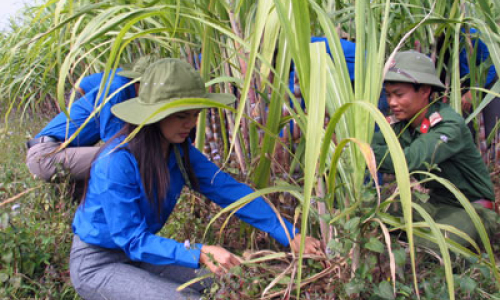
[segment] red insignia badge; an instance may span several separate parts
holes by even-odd
[[[431,124],[429,120],[430,119],[425,118],[422,122],[420,128],[421,133],[425,134],[425,132],[426,134],[431,126]]]

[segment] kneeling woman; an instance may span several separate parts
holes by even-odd
[[[189,64],[177,59],[163,59],[151,65],[143,76],[138,97],[116,105],[112,108],[112,112],[126,123],[123,129],[105,145],[93,163],[84,200],[75,215],[73,223],[74,238],[70,258],[71,279],[76,290],[84,299],[121,299],[197,299],[204,286],[198,285],[180,292],[175,291],[178,286],[196,276],[194,270],[204,265],[212,272],[220,273],[238,264],[236,257],[222,247],[197,244],[189,246],[156,234],[168,220],[184,185],[200,192],[219,205],[224,207],[253,192],[251,188],[236,181],[217,167],[187,141],[190,130],[194,127],[201,107],[196,105],[167,109],[154,114],[159,108],[172,101],[193,98],[204,98],[228,105],[236,100],[230,94],[206,94],[204,83],[200,76]],[[300,238],[290,223],[286,221],[284,229],[275,213],[263,199],[258,198],[237,211],[238,217],[257,228],[267,232],[283,245],[289,245],[288,233],[297,250]],[[308,237],[306,241],[306,253],[319,253],[320,245],[318,240]],[[122,142],[139,125],[145,121],[146,125],[127,143]]]

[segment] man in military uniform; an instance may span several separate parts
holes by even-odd
[[[495,197],[491,180],[487,169],[473,141],[471,134],[462,117],[446,104],[439,101],[432,101],[433,92],[444,87],[437,75],[432,61],[426,55],[413,51],[397,53],[384,80],[388,103],[393,114],[388,117],[403,149],[408,165],[409,171],[428,171],[430,166],[438,166],[429,171],[450,181],[473,203],[487,230],[491,231],[496,225],[496,215],[492,209]],[[419,202],[437,223],[451,225],[464,232],[477,241],[479,236],[470,218],[459,202],[449,190],[436,181],[424,183],[429,192],[430,199],[425,203]],[[380,166],[379,172],[394,173],[393,161],[387,152],[388,148],[381,133],[377,132],[374,136],[372,146],[377,162]],[[450,233],[449,237],[464,246],[469,246],[467,241]],[[421,241],[426,246],[436,249],[436,245],[427,241]],[[424,220],[416,213],[415,222]]]

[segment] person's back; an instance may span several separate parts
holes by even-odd
[[[476,61],[473,63],[478,66],[487,60],[490,56],[488,48],[484,42],[476,36],[480,33],[476,29],[472,28],[469,31],[472,36],[471,40],[473,51],[477,49],[476,56]],[[465,48],[460,51],[459,57],[460,69],[460,76],[464,77],[470,74],[470,67],[466,49]],[[497,75],[495,66],[493,64],[488,67],[487,75],[486,76],[485,87],[488,87],[498,78]],[[463,27],[461,32],[465,33],[465,29]],[[470,78],[466,81],[470,82]],[[461,41],[465,43],[464,39]]]
[[[118,69],[110,73],[106,83],[101,90],[102,76],[98,74],[91,78],[96,86],[89,92],[74,102],[68,109],[69,116],[62,112],[52,119],[34,138],[27,142],[28,149],[26,163],[31,173],[47,181],[53,177],[60,165],[69,172],[72,178],[78,180],[84,179],[90,166],[91,161],[99,149],[94,145],[101,140],[106,141],[119,131],[124,123],[111,114],[111,106],[137,96],[139,85],[138,81],[131,82],[133,78],[139,78],[150,63],[150,56],[140,59],[128,69]],[[67,141],[72,139],[66,148],[60,149],[60,144]],[[99,82],[95,81],[100,78]]]
[[[107,85],[102,92],[98,86],[73,103],[69,109],[69,119],[63,111],[52,119],[35,137],[50,136],[60,141],[65,141],[69,138],[89,119],[89,121],[76,137],[69,145],[74,147],[81,146],[92,146],[100,140],[106,141],[117,132],[122,127],[122,122],[111,114],[110,107],[115,104],[126,100],[135,97],[136,93],[134,84],[127,85],[132,79],[116,75],[110,85],[106,96],[105,92]],[[100,105],[106,102],[101,109]],[[109,97],[116,92],[115,96]],[[93,118],[88,118],[93,114]]]
[[[77,87],[77,89],[80,94],[77,94],[75,98],[77,99],[84,95],[88,93],[95,88],[100,86],[101,83],[104,76],[104,72],[98,72],[100,73],[95,73],[84,77],[80,82]],[[117,74],[123,70],[122,68],[119,68],[115,70],[111,70],[108,75],[108,83],[111,78],[112,74],[114,74],[114,76],[121,76]]]
[[[488,63],[490,56],[489,50],[485,43],[479,38],[480,32],[471,27],[469,31],[472,45],[472,52],[468,53],[465,47],[468,47],[466,39],[462,38],[461,43],[463,47],[460,52],[459,56],[460,72],[460,76],[463,80],[462,85],[464,89],[464,93],[462,97],[462,109],[467,116],[472,112],[472,95],[470,90],[472,79],[471,81],[470,75],[471,63],[478,67],[484,63]],[[485,138],[487,138],[494,129],[496,124],[500,119],[500,97],[494,97],[491,101],[482,111],[482,115],[484,122]],[[482,87],[486,89],[491,89],[498,79],[498,77],[495,66],[492,63],[485,72],[478,78],[479,82],[476,82],[476,86]],[[466,32],[464,28],[461,29],[462,33],[465,34]],[[469,128],[473,130],[472,123]],[[475,61],[470,61],[475,56]],[[478,85],[481,81],[482,85]],[[486,72],[485,78],[483,77]]]

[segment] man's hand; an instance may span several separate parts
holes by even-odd
[[[219,246],[211,246],[203,245],[201,249],[200,262],[201,263],[207,266],[210,271],[219,275],[225,272],[231,268],[240,264],[240,262],[235,255],[228,251],[224,248]]]
[[[472,104],[472,97],[470,89],[469,91],[464,94],[461,99],[462,111],[465,112],[469,113],[471,112]]]
[[[321,242],[318,240],[312,237],[306,236],[305,241],[304,250],[304,254],[323,255],[323,252],[321,246]],[[294,252],[298,253],[300,248],[300,242],[301,238],[300,234],[296,234],[290,245],[290,246]]]

